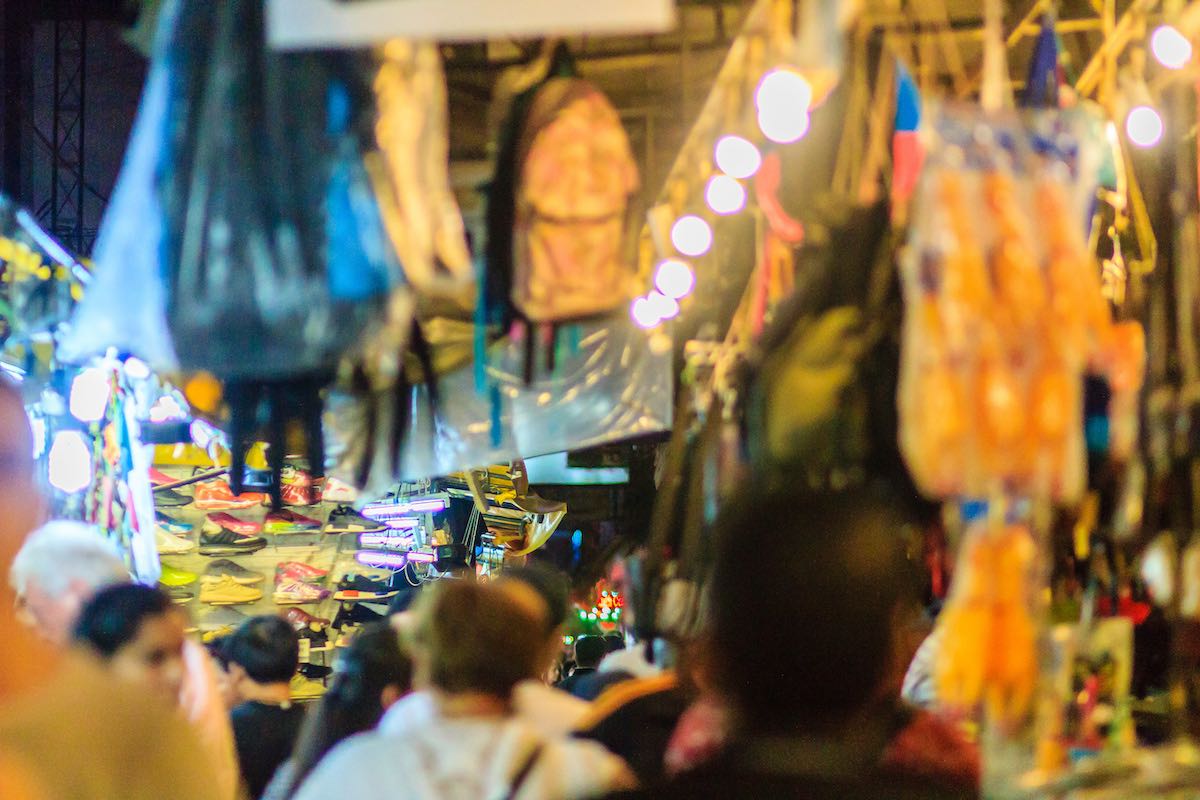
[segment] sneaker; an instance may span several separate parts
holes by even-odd
[[[243,471],[243,489],[259,492],[268,492],[272,484],[271,474],[270,470],[260,470],[249,467],[245,467]]]
[[[322,629],[329,626],[330,620],[323,618],[317,617],[299,608],[289,608],[280,615],[299,630],[310,630],[314,628]]]
[[[204,511],[217,510],[231,510],[252,508],[263,502],[266,496],[258,493],[245,493],[235,496],[224,478],[201,483],[196,485],[194,494],[196,507]]]
[[[388,529],[386,525],[377,521],[364,516],[349,506],[341,505],[334,509],[330,514],[324,532],[328,534],[357,533],[375,533],[384,532]]]
[[[181,535],[189,533],[193,530],[194,526],[189,523],[183,522],[160,512],[156,512],[156,525],[164,531],[173,535]]]
[[[228,607],[216,607],[198,620],[197,627],[202,631],[218,631],[227,629],[231,630],[237,628],[250,617],[245,614]]]
[[[277,605],[294,605],[318,602],[329,597],[330,593],[327,589],[323,589],[308,583],[292,580],[277,583],[273,597],[274,601]]]
[[[312,680],[320,681],[329,677],[332,673],[332,668],[328,666],[309,663],[305,663],[300,665],[298,670],[299,674]]]
[[[166,474],[152,466],[149,470],[149,479],[152,486],[157,487],[177,482],[179,479]]]
[[[250,604],[262,599],[263,595],[260,590],[240,584],[227,576],[222,578],[217,582],[202,584],[199,598],[201,603],[212,605],[229,605]]]
[[[320,521],[297,513],[288,509],[268,513],[263,524],[263,530],[268,533],[281,534],[303,533],[320,530],[322,525]]]
[[[344,630],[349,627],[374,623],[384,621],[386,617],[386,606],[382,606],[383,612],[374,611],[369,604],[364,603],[352,605],[349,609],[341,608],[336,615],[331,627]]]
[[[354,503],[358,498],[358,491],[351,485],[332,477],[327,477],[321,487],[321,501],[326,502],[332,502],[342,504]]]
[[[320,682],[309,679],[300,674],[296,674],[291,680],[289,686],[292,699],[297,701],[314,700],[321,697],[325,692],[325,686]]]
[[[222,529],[216,533],[201,533],[199,551],[201,555],[209,556],[246,554],[256,552],[266,547],[267,543],[265,539],[260,536],[244,536],[228,529]]]
[[[225,512],[215,512],[207,515],[202,527],[203,531],[212,533],[224,528],[231,530],[244,535],[255,535],[261,531],[262,525],[256,521],[242,519]]]
[[[328,574],[328,570],[323,570],[308,564],[296,561],[290,561],[277,564],[276,569],[276,576],[278,581],[280,575],[288,575],[298,580],[309,581],[321,578]]]
[[[281,486],[281,500],[284,505],[293,506],[309,506],[319,502],[319,493],[312,485],[304,485],[284,483]],[[269,496],[263,501],[263,505],[269,506],[271,502]]]
[[[210,563],[201,579],[204,583],[215,583],[227,577],[242,585],[255,585],[263,582],[266,578],[263,573],[252,571],[228,559],[220,559]]]
[[[331,649],[329,638],[327,634],[324,630],[313,630],[305,628],[297,632],[300,639],[308,641],[308,648],[310,652],[325,652]]]
[[[198,577],[195,573],[173,567],[166,564],[161,564],[161,574],[159,580],[160,584],[170,587],[179,587],[188,585],[195,582]]]
[[[385,583],[372,580],[361,575],[346,575],[338,584],[335,600],[351,602],[385,600],[398,594],[398,590],[393,590]]]
[[[155,538],[156,548],[159,554],[168,555],[185,553],[194,550],[196,547],[195,543],[189,540],[183,539],[166,532],[156,526],[155,531]]]
[[[170,489],[157,489],[153,491],[153,497],[156,508],[175,508],[188,505],[193,502],[193,498]]]
[[[160,582],[159,589],[169,596],[172,603],[181,605],[189,603],[195,597],[195,593],[182,587],[168,585]]]

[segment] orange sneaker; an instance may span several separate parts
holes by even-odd
[[[197,509],[208,511],[220,511],[252,508],[259,505],[268,499],[265,495],[257,493],[244,493],[240,495],[234,495],[227,481],[223,479],[217,479],[196,485],[194,493],[194,504]]]

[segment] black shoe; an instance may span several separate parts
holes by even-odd
[[[334,599],[346,602],[375,602],[388,599],[398,594],[398,589],[393,589],[386,583],[379,581],[372,580],[362,575],[354,574],[346,574],[338,584]]]
[[[299,666],[299,673],[311,680],[323,680],[331,674],[332,670],[330,667],[308,663]]]
[[[386,525],[363,515],[348,506],[342,505],[335,508],[329,515],[324,531],[328,534],[355,533],[375,533],[387,531]]]
[[[373,611],[365,605],[356,604],[348,608],[344,607],[339,610],[332,624],[335,629],[353,625],[381,622],[385,619],[385,615]]]
[[[193,498],[171,489],[157,489],[153,491],[153,498],[155,506],[159,508],[175,508],[188,505],[193,502]]]
[[[329,649],[329,641],[328,636],[324,630],[313,631],[309,628],[305,628],[298,633],[298,638],[309,640],[309,649],[312,651],[324,651]]]
[[[206,556],[233,555],[254,553],[266,547],[267,543],[262,536],[246,536],[227,529],[222,528],[214,533],[201,532],[200,539],[199,554]]]

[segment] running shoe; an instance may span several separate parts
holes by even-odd
[[[358,498],[358,491],[351,485],[332,477],[327,477],[321,487],[321,501],[343,504],[354,503]]]
[[[333,671],[330,666],[308,663],[304,663],[299,666],[298,673],[312,680],[323,680],[329,677]]]
[[[190,523],[183,522],[160,512],[156,512],[156,525],[164,531],[173,535],[183,535],[189,533],[193,530],[194,526]]]
[[[212,533],[224,528],[231,530],[244,535],[256,535],[263,529],[261,524],[252,520],[246,520],[225,512],[215,512],[207,515],[201,531]]]
[[[244,493],[240,495],[234,495],[227,481],[223,479],[217,479],[197,484],[194,492],[196,508],[207,511],[215,511],[245,509],[254,507],[266,500],[266,496],[258,493]]]
[[[273,598],[276,605],[294,605],[318,602],[329,597],[329,591],[310,584],[299,581],[292,580],[276,584]]]
[[[157,487],[177,482],[179,479],[166,474],[155,468],[151,467],[148,472],[151,485]]]
[[[344,607],[339,610],[332,623],[332,627],[342,629],[358,625],[364,625],[383,621],[386,617],[386,606],[378,606],[383,611],[376,611],[367,603],[357,603],[348,609]]]
[[[319,493],[313,486],[283,483],[281,487],[281,500],[284,505],[293,506],[309,506],[319,502]],[[268,506],[272,503],[268,495],[263,501],[263,505]]]
[[[298,630],[310,630],[314,628],[322,629],[329,626],[330,620],[323,618],[317,617],[302,609],[298,608],[290,608],[282,613],[282,616]]]
[[[347,575],[338,583],[337,590],[334,596],[336,600],[348,602],[373,601],[385,600],[398,594],[398,590],[391,589],[386,583],[375,581],[361,575]]]
[[[214,583],[202,583],[199,598],[201,603],[212,605],[237,605],[250,604],[262,599],[263,595],[261,591],[252,587],[241,584],[227,576]]]
[[[195,582],[198,577],[195,573],[173,567],[166,564],[162,564],[159,582],[164,585],[170,587],[179,587],[188,585]]]
[[[310,652],[323,652],[328,651],[331,647],[328,635],[324,630],[314,630],[307,628],[298,631],[298,638],[302,640],[307,640],[308,644],[308,648]]]
[[[156,526],[155,531],[155,538],[156,548],[159,554],[166,555],[182,554],[193,550],[197,547],[194,542],[179,537],[166,532]]]
[[[227,577],[243,585],[255,585],[261,583],[265,580],[265,574],[248,569],[228,559],[220,559],[210,563],[206,569],[201,579],[205,583],[213,583],[218,582]]]
[[[177,586],[168,585],[160,582],[159,589],[169,596],[172,603],[180,605],[187,604],[195,597],[195,593],[187,589]]]
[[[197,627],[202,631],[210,631],[231,630],[238,627],[249,618],[246,614],[227,607],[216,607],[198,620]]]
[[[364,516],[349,506],[342,505],[337,507],[330,513],[324,532],[330,534],[356,533],[354,534],[386,532],[387,525]]]
[[[297,561],[290,561],[277,564],[276,569],[277,580],[280,575],[289,575],[299,580],[309,581],[321,578],[328,574],[328,570],[323,570],[308,564]]]
[[[263,524],[263,532],[275,534],[288,534],[312,532],[320,530],[322,524],[319,520],[299,514],[289,509],[282,510],[268,513]]]
[[[209,556],[246,554],[256,552],[266,547],[267,543],[265,539],[260,536],[244,536],[228,529],[222,529],[215,533],[201,533],[199,551],[201,555]]]
[[[298,674],[291,679],[289,687],[292,699],[297,701],[314,700],[320,698],[325,692],[325,686],[321,682],[312,680]]]
[[[176,508],[188,505],[193,502],[193,498],[171,489],[158,489],[153,491],[153,497],[156,508]]]
[[[260,470],[249,467],[245,467],[243,471],[243,490],[265,492],[269,491],[272,482],[270,470]]]

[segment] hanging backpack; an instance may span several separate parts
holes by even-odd
[[[538,89],[526,115],[517,148],[518,180],[515,193],[514,268],[511,301],[519,313],[531,323],[558,323],[610,313],[629,301],[635,276],[633,262],[625,257],[623,243],[629,200],[639,186],[638,170],[628,140],[617,113],[606,97],[588,82],[575,78],[552,78]]]

